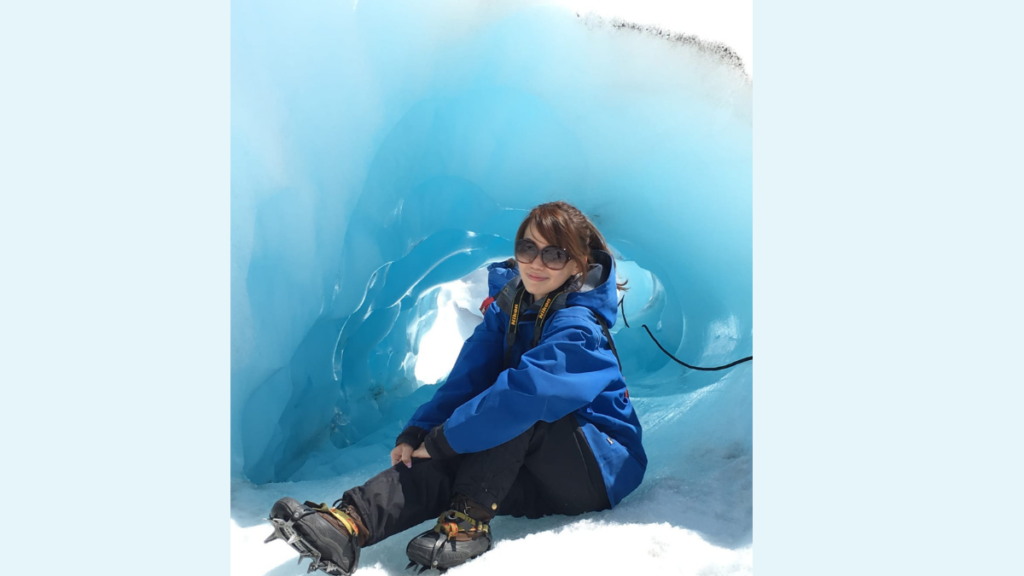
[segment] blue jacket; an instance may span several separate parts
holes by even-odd
[[[449,376],[430,401],[422,405],[413,416],[399,441],[418,428],[428,431],[442,424],[444,450],[468,454],[501,445],[523,433],[539,421],[554,422],[572,412],[580,425],[599,464],[612,507],[640,485],[648,462],[641,441],[642,429],[634,411],[618,363],[594,314],[600,314],[610,329],[618,317],[614,261],[607,252],[597,251],[581,291],[564,293],[563,307],[554,311],[544,323],[542,337],[537,346],[527,351],[533,336],[535,314],[523,313],[508,369],[503,369],[509,317],[494,300],[485,311],[484,320],[466,341]],[[502,262],[488,266],[490,295],[495,298],[507,284],[518,285],[518,271]]]

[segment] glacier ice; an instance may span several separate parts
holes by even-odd
[[[630,279],[622,316],[612,329],[644,433],[651,467],[641,488],[613,511],[620,522],[662,522],[699,532],[711,544],[738,547],[751,539],[752,363],[712,374],[687,370],[665,357],[640,326],[646,324],[675,356],[698,365],[719,365],[752,353],[752,85],[739,66],[703,44],[668,39],[543,4],[499,2],[363,2],[247,3],[232,6],[232,268],[231,453],[235,503],[272,496],[265,484],[300,481],[327,500],[388,464],[387,453],[402,425],[450,367],[459,342],[479,319],[478,305],[487,294],[483,266],[511,255],[513,234],[530,207],[563,198],[590,215],[619,258],[619,277]],[[259,521],[236,506],[235,522],[249,526]]]

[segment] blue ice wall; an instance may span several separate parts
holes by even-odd
[[[378,456],[433,387],[419,385],[413,375],[420,339],[437,308],[430,291],[511,253],[511,240],[526,211],[542,202],[565,198],[591,216],[624,264],[619,277],[635,276],[624,302],[629,328],[620,319],[613,330],[652,460],[647,485],[697,466],[708,475],[745,457],[747,464],[734,471],[740,492],[750,491],[752,364],[717,373],[692,373],[662,354],[639,325],[648,324],[665,347],[688,362],[715,366],[752,353],[752,84],[725,50],[689,39],[672,38],[550,7],[501,2],[359,2],[239,3],[232,8],[232,473],[256,483],[323,477]]]

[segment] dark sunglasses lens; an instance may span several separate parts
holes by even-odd
[[[532,242],[528,240],[520,240],[516,246],[516,256],[517,260],[527,263],[532,263],[538,254],[537,246]]]
[[[568,263],[568,256],[562,249],[553,247],[546,247],[542,252],[542,262],[548,267],[554,270],[561,270]]]

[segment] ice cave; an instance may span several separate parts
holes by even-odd
[[[463,341],[481,320],[480,304],[488,295],[485,266],[510,257],[516,228],[533,205],[565,199],[590,216],[613,249],[620,281],[629,279],[613,334],[650,461],[643,485],[613,510],[577,518],[497,519],[501,540],[493,552],[457,570],[461,573],[522,573],[504,565],[525,553],[526,536],[538,535],[580,553],[572,565],[594,574],[631,569],[659,573],[750,573],[752,561],[752,362],[710,373],[681,367],[657,346],[643,326],[674,356],[697,366],[718,366],[752,354],[752,81],[727,45],[538,3],[358,2],[254,3],[232,5],[231,146],[231,407],[232,573],[303,574],[287,547],[264,546],[266,510],[282,494],[326,502],[389,465],[388,453],[407,419],[447,375]],[[404,540],[366,549],[361,573],[402,574]],[[585,559],[608,546],[623,546],[622,558]]]

